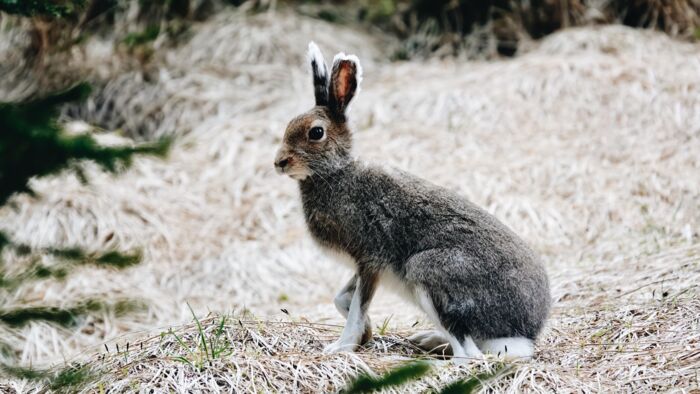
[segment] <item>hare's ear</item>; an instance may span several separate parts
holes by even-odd
[[[359,89],[362,77],[362,69],[358,58],[354,55],[346,55],[343,53],[339,53],[334,58],[331,75],[329,104],[329,108],[338,115],[344,115],[350,102]]]
[[[327,106],[329,102],[329,79],[328,70],[321,52],[317,45],[313,41],[308,44],[308,59],[310,63],[313,79],[316,106]]]

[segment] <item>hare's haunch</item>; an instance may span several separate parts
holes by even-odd
[[[309,59],[312,69],[316,106],[289,123],[275,161],[276,170],[299,181],[305,218],[312,236],[322,247],[351,258],[356,273],[335,298],[336,307],[348,319],[340,338],[325,349],[329,352],[351,351],[372,335],[367,310],[378,283],[389,284],[424,311],[438,329],[435,333],[415,335],[412,339],[421,346],[431,347],[448,342],[455,357],[480,357],[486,352],[512,357],[532,358],[534,340],[544,325],[550,306],[550,295],[547,275],[536,254],[514,233],[494,217],[455,193],[400,171],[388,171],[358,163],[351,154],[352,135],[345,120],[348,106],[359,89],[362,71],[358,58],[341,53],[335,56],[330,73],[318,47],[309,43]]]

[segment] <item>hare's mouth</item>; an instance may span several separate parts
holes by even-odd
[[[293,179],[298,180],[303,180],[307,178],[309,174],[305,172],[299,172],[291,173],[291,171],[288,175]]]
[[[293,167],[287,167],[285,168],[278,168],[277,171],[280,174],[286,175],[293,179],[298,180],[303,180],[307,178],[311,173],[305,168]]]
[[[303,180],[307,178],[310,175],[308,171],[296,169],[289,169],[291,170],[285,172],[285,174],[292,178],[292,179],[299,180]]]

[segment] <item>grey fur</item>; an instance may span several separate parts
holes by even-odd
[[[460,342],[469,337],[480,340],[508,337],[524,337],[534,340],[543,327],[550,308],[550,293],[547,275],[537,256],[516,234],[490,214],[453,192],[403,172],[393,173],[357,162],[351,155],[351,134],[345,121],[345,114],[325,106],[318,106],[290,122],[277,160],[288,158],[297,166],[304,168],[309,175],[299,181],[304,213],[311,234],[321,245],[350,255],[356,263],[356,284],[352,279],[335,301],[339,309],[347,318],[352,292],[357,292],[361,302],[360,319],[364,316],[381,273],[389,270],[410,289],[421,289],[428,294],[444,328]],[[308,142],[305,138],[309,125],[325,121],[328,138],[322,144]],[[347,96],[351,98],[357,86],[349,85],[352,90]],[[355,332],[352,341],[358,341]]]
[[[530,248],[496,218],[452,192],[406,174],[392,176],[381,170],[350,161],[344,168],[330,173],[312,175],[299,183],[306,220],[313,237],[325,246],[346,252],[369,271],[392,270],[395,275],[414,286],[421,286],[429,293],[445,328],[458,339],[468,335],[481,339],[521,336],[534,339],[540,331],[547,316],[550,304],[549,286],[545,271]]]

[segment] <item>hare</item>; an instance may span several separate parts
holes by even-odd
[[[493,216],[453,192],[402,172],[392,172],[360,163],[351,156],[352,134],[347,122],[348,106],[359,90],[362,72],[358,57],[341,53],[335,56],[330,73],[318,48],[312,41],[307,49],[313,76],[315,103],[313,108],[291,120],[287,127],[274,164],[278,173],[285,174],[298,181],[306,222],[312,236],[321,247],[350,257],[355,274],[336,296],[335,304],[347,321],[339,339],[325,348],[325,352],[353,351],[372,335],[367,311],[379,282],[390,284],[420,308],[438,329],[432,333],[415,335],[412,339],[426,348],[448,343],[455,358],[481,358],[486,352],[514,358],[532,358],[534,351],[534,340],[543,327],[550,308],[550,294],[547,274],[535,253],[515,234]]]

